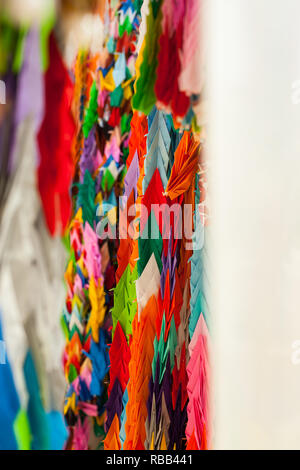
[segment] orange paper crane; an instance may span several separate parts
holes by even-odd
[[[158,309],[156,298],[152,296],[143,310],[139,319],[137,314],[133,323],[133,339],[131,345],[131,359],[129,367],[130,380],[128,386],[128,393],[129,399],[126,410],[127,415],[127,419],[125,427],[126,431],[126,439],[124,445],[124,450],[144,450],[144,444],[146,437],[145,423],[147,418],[147,403],[149,392],[149,383],[152,371],[152,363],[154,351],[153,344],[155,336],[155,321]]]
[[[194,135],[189,132],[185,131],[176,151],[175,156],[174,163],[165,193],[172,201],[188,190],[191,185],[198,165],[200,160],[200,142]]]

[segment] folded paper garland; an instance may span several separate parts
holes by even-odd
[[[135,271],[126,269],[119,272],[119,281],[115,290],[116,263],[118,242],[116,238],[117,220],[117,198],[122,191],[126,160],[129,154],[129,142],[130,122],[132,115],[130,104],[133,87],[132,67],[131,63],[134,59],[136,35],[139,24],[139,2],[128,1],[121,2],[116,12],[108,6],[106,13],[110,25],[106,42],[110,54],[101,51],[93,58],[89,53],[79,52],[75,67],[75,90],[73,103],[77,120],[76,140],[73,149],[75,168],[73,179],[73,218],[69,225],[70,259],[66,273],[68,292],[63,318],[67,337],[64,365],[69,387],[66,395],[65,414],[70,431],[69,448],[121,448],[119,435],[123,410],[123,396],[127,386],[130,352],[128,340],[132,332],[131,324],[136,313],[135,292]],[[112,303],[114,289],[119,302]]]
[[[160,450],[205,449],[211,446],[209,391],[209,357],[208,310],[205,299],[204,240],[203,208],[205,203],[205,186],[202,162],[203,143],[200,139],[194,108],[202,89],[195,88],[188,75],[184,75],[185,51],[190,44],[189,56],[193,61],[189,74],[195,65],[199,37],[193,20],[193,29],[188,31],[187,26],[193,11],[197,20],[202,15],[200,1],[151,0],[141,30],[146,32],[140,49],[137,48],[142,1],[124,0],[114,9],[108,8],[106,14],[108,36],[103,51],[93,58],[88,52],[79,52],[76,63],[73,107],[77,122],[76,137],[72,148],[73,162],[73,217],[69,226],[69,262],[66,270],[67,298],[62,320],[67,342],[64,359],[65,374],[68,382],[65,405],[65,414],[70,433],[68,449],[102,448],[109,450],[155,449]]]

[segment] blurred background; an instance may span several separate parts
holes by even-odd
[[[68,134],[62,135],[54,117],[43,138],[44,154],[49,145],[50,156],[45,168],[41,171],[41,146],[37,138],[47,106],[45,101],[44,76],[50,65],[49,38],[53,29],[64,66],[58,54],[54,55],[57,72],[52,74],[57,83],[57,122],[64,117],[59,116],[60,103],[59,92],[68,83],[67,74],[71,72],[79,48],[101,49],[103,39],[103,24],[101,19],[104,13],[105,2],[89,0],[42,0],[11,1],[0,0],[0,67],[1,89],[0,120],[0,313],[1,366],[0,373],[1,394],[0,415],[0,445],[2,449],[28,448],[39,449],[62,449],[67,437],[67,433],[62,415],[66,385],[63,370],[62,358],[65,341],[60,323],[66,292],[64,277],[67,256],[62,237],[62,227],[51,222],[61,220],[64,202],[54,198],[65,188],[68,193],[71,180],[62,180],[68,171],[64,154],[72,146]],[[59,143],[66,146],[54,158],[55,145]],[[54,187],[54,183],[59,180],[62,188]],[[28,414],[33,441],[29,433]],[[71,214],[65,213],[65,223]]]
[[[209,45],[209,75],[207,81],[209,96],[209,147],[208,156],[211,166],[210,185],[213,208],[209,251],[212,265],[210,277],[212,290],[211,303],[215,327],[213,338],[215,347],[213,368],[215,377],[215,427],[217,448],[299,448],[300,436],[300,383],[299,350],[300,320],[299,314],[300,194],[299,182],[300,162],[300,110],[298,97],[300,69],[300,48],[298,18],[300,4],[295,0],[281,1],[211,0],[207,34]]]

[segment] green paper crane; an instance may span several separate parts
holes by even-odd
[[[77,207],[82,207],[82,214],[84,225],[87,221],[92,228],[94,225],[94,221],[96,218],[95,195],[95,182],[92,177],[89,171],[86,170],[83,183],[75,184],[78,188],[78,192]]]
[[[85,138],[87,138],[88,137],[91,130],[98,119],[98,90],[96,84],[96,82],[94,81],[91,88],[90,93],[90,98],[88,107],[85,114],[83,126],[83,133]]]

